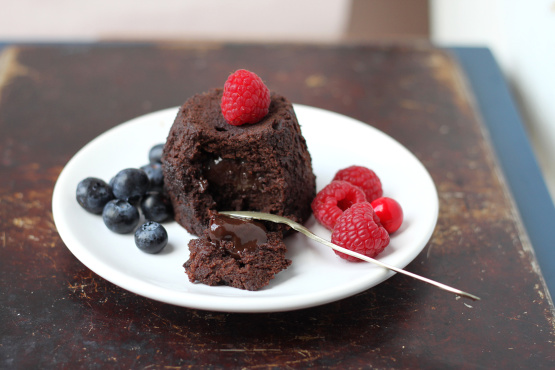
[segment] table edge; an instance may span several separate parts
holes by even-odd
[[[547,225],[555,225],[555,206],[547,187],[517,106],[501,70],[489,48],[483,47],[447,47],[459,63],[474,94],[476,107],[489,133],[489,138],[518,210],[532,246],[549,294],[553,297],[555,292],[555,235]]]

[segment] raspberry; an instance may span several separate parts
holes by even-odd
[[[361,189],[345,181],[333,181],[319,192],[318,192],[311,205],[315,218],[324,226],[329,230],[333,230],[337,220],[343,213],[346,210],[354,204],[357,203],[366,201],[364,193]]]
[[[337,172],[333,180],[338,180],[350,182],[352,184],[361,188],[364,192],[366,196],[366,200],[370,202],[382,196],[383,192],[381,182],[378,176],[371,170],[365,167],[353,165]]]
[[[376,256],[383,251],[390,241],[388,232],[382,227],[370,203],[366,202],[361,202],[354,205],[343,213],[343,214],[337,221],[335,228],[332,233],[331,242],[345,248],[372,258]],[[353,262],[358,262],[362,260],[341,252],[335,251],[338,256]]]
[[[260,121],[268,113],[270,104],[270,92],[261,79],[255,73],[242,69],[235,72],[229,76],[225,84],[221,104],[221,108],[223,116],[229,124],[237,126],[247,123],[255,123]]]

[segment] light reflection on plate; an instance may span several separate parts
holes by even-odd
[[[99,177],[107,181],[121,169],[142,166],[148,162],[148,151],[153,145],[164,142],[178,109],[170,108],[133,119],[106,132],[83,147],[66,165],[55,186],[53,198],[53,215],[59,234],[68,248],[83,264],[102,277],[127,290],[152,299],[184,307],[227,312],[268,312],[294,310],[324,304],[350,296],[375,286],[393,274],[369,263],[351,263],[338,258],[332,250],[300,235],[293,235],[286,240],[292,265],[277,275],[268,287],[256,292],[245,291],[224,286],[214,287],[190,283],[182,267],[188,256],[187,244],[191,236],[175,222],[164,223],[169,235],[169,245],[158,255],[148,255],[135,247],[132,235],[121,235],[110,232],[104,225],[101,217],[87,213],[75,202],[75,190],[79,181],[90,176]],[[295,110],[312,157],[318,190],[330,182],[337,170],[354,164],[366,166],[374,170],[382,181],[385,196],[393,197],[402,205],[405,217],[402,227],[392,236],[390,244],[378,258],[384,262],[403,268],[419,254],[430,238],[437,222],[438,208],[438,197],[433,181],[424,167],[410,152],[395,140],[370,126],[346,116],[316,108],[295,104]],[[329,239],[330,233],[311,218],[305,225],[318,235]]]

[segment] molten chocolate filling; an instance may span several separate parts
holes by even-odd
[[[240,219],[222,215],[216,215],[211,219],[208,234],[211,241],[214,242],[228,241],[232,242],[232,246],[226,249],[234,258],[239,259],[242,252],[254,252],[259,245],[264,244],[268,242],[267,231],[263,224],[253,221]]]
[[[227,187],[231,190],[240,193],[244,193],[250,191],[255,191],[260,188],[262,179],[253,172],[248,172],[244,170],[244,161],[238,160],[217,158],[209,160],[205,165],[203,173],[205,178],[214,186],[220,188]]]

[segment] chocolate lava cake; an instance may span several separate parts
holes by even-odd
[[[203,237],[192,239],[189,243],[190,256],[184,266],[190,281],[202,283],[209,285],[226,285],[237,288],[254,291],[266,286],[276,274],[289,266],[291,261],[285,258],[286,247],[282,240],[281,232],[272,232],[267,230],[263,224],[259,222],[242,220],[222,215],[213,214],[210,219],[210,224]]]
[[[180,108],[166,142],[162,158],[165,187],[171,199],[176,220],[189,232],[200,237],[209,226],[210,212],[215,211],[251,210],[277,214],[302,223],[307,220],[311,213],[310,204],[315,195],[316,187],[310,156],[292,105],[285,97],[272,92],[269,112],[259,123],[234,126],[226,122],[221,111],[222,89],[214,89],[204,93],[193,96]]]

